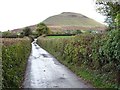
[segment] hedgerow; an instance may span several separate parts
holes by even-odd
[[[20,88],[22,84],[22,81],[24,77],[24,73],[26,66],[27,60],[31,50],[31,40],[29,39],[19,39],[15,38],[17,39],[9,39],[7,40],[3,39],[4,41],[2,48],[2,62],[3,68],[2,66],[3,71],[2,73],[3,79],[2,84],[3,82],[3,88]],[[12,44],[10,43],[11,41],[12,43]]]
[[[77,74],[85,79],[86,79],[91,82],[94,86],[98,87],[117,88],[117,84],[120,84],[119,77],[120,74],[118,73],[119,69],[120,59],[120,37],[120,32],[118,31],[113,31],[106,34],[82,34],[73,38],[62,38],[58,39],[50,38],[52,39],[46,38],[38,38],[38,44],[45,49],[59,60],[59,61],[67,66],[73,71]]]

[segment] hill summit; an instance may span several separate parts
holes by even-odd
[[[59,31],[64,30],[62,31],[67,30],[95,30],[104,31],[106,26],[88,17],[84,15],[78,13],[68,12],[63,12],[63,13],[49,17],[42,22],[45,23],[50,29],[54,31],[58,31],[59,29]]]

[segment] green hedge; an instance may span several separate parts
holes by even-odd
[[[80,76],[87,80],[91,83],[96,87],[100,87],[115,88],[117,87],[118,78],[116,77],[118,69],[118,67],[116,69],[116,63],[117,63],[117,67],[118,66],[120,58],[119,57],[120,55],[119,50],[120,50],[117,46],[117,49],[116,46],[115,41],[116,43],[119,42],[118,39],[116,41],[114,40],[110,41],[109,42],[110,38],[115,38],[110,36],[112,35],[110,33],[115,34],[115,31],[113,31],[105,35],[99,34],[82,34],[79,36],[74,37],[76,38],[70,38],[54,39],[42,38],[38,38],[38,44],[45,49],[50,53],[56,57],[59,61],[67,66],[73,71]],[[113,60],[111,56],[108,55],[112,54],[109,52],[112,52],[113,56],[116,55],[118,56]],[[110,46],[113,41],[114,45],[112,44],[114,46]],[[113,61],[115,60],[118,62],[114,62]],[[110,48],[113,48],[112,51]],[[119,45],[120,47],[120,44],[118,43]],[[118,77],[120,75],[119,73]],[[115,36],[118,37],[120,36]],[[108,50],[110,49],[111,51]],[[106,46],[107,44],[108,46]],[[109,48],[107,47],[109,46]]]
[[[28,57],[31,51],[31,40],[29,39],[24,39],[19,41],[18,41],[15,43],[11,45],[3,45],[2,48],[2,57],[3,71],[2,76],[3,74],[3,88],[19,88],[21,87],[24,74],[25,70]],[[15,40],[13,39],[12,39],[13,41]]]

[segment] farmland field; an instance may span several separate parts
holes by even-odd
[[[70,38],[75,36],[47,36],[47,38]]]
[[[28,57],[31,51],[31,40],[28,38],[13,38],[15,39],[11,38],[0,38],[0,41],[2,41],[2,62],[3,68],[2,66],[3,72],[2,71],[3,82],[2,80],[3,85],[2,83],[3,88],[16,88],[21,87],[22,82],[24,75],[24,73]]]

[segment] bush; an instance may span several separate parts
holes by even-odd
[[[110,70],[112,67],[112,70],[116,73],[118,74],[116,74],[117,76],[116,80],[120,86],[120,30],[113,30],[109,32],[107,36],[108,36],[105,41],[105,42],[101,48],[103,53],[103,54],[107,59],[109,66]]]
[[[5,40],[2,47],[2,57],[3,71],[2,76],[3,74],[3,88],[20,88],[21,86],[24,75],[24,73],[26,66],[27,60],[31,50],[31,46],[30,42],[31,43],[30,39],[12,39],[6,40],[5,38],[6,42]],[[11,41],[12,43],[12,44],[10,43]]]
[[[19,36],[16,34],[12,33],[8,31],[4,32],[3,32],[1,36],[3,37],[1,38],[17,38]]]
[[[25,27],[23,30],[23,35],[25,36],[29,36],[31,33],[31,29],[29,27]]]
[[[41,22],[42,23],[37,24],[37,26],[36,30],[38,34],[38,36],[45,34],[50,34],[51,32],[49,28],[48,29],[47,25]]]

